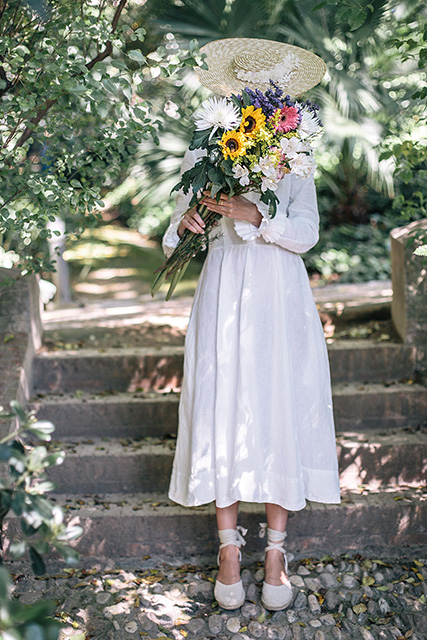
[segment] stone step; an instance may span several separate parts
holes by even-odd
[[[179,394],[150,392],[89,394],[77,391],[74,395],[58,394],[34,398],[30,405],[36,411],[38,419],[49,420],[56,426],[56,437],[60,439],[69,438],[141,438],[149,436],[160,436],[177,432]],[[423,385],[404,383],[380,384],[341,383],[333,385],[333,400],[336,431],[363,431],[368,429],[391,428],[424,424],[427,420],[427,390]]]
[[[107,439],[73,443],[60,443],[66,452],[64,463],[49,471],[49,476],[57,485],[56,491],[60,493],[71,492],[75,494],[148,492],[152,491],[167,492],[172,465],[175,439],[164,440],[119,441]],[[364,484],[377,488],[382,486],[404,484],[419,485],[425,480],[427,453],[427,431],[419,429],[402,429],[391,432],[372,432],[368,434],[340,434],[336,438],[340,475],[340,486],[344,489],[355,490]]]
[[[39,353],[34,362],[34,392],[72,392],[77,390],[92,391],[133,391],[140,388],[146,389],[163,390],[178,389],[181,385],[184,347],[171,347],[124,349],[117,348],[105,350],[87,349]],[[332,382],[377,381],[389,381],[412,377],[414,373],[415,348],[395,343],[377,343],[367,340],[343,340],[334,342],[328,345]]]
[[[146,556],[160,556],[162,561],[171,560],[175,562],[180,557],[201,556],[215,564],[218,545],[215,518],[214,503],[194,508],[185,508],[170,502],[164,494],[138,494],[132,495],[109,495],[87,496],[78,499],[69,495],[57,495],[55,500],[65,508],[67,520],[82,526],[84,532],[80,539],[73,543],[85,557],[121,559],[142,558]],[[286,549],[294,554],[301,553],[305,556],[314,552],[329,553],[332,548],[338,553],[354,549],[391,546],[418,545],[425,543],[427,531],[427,499],[419,489],[401,487],[397,492],[390,489],[366,493],[342,492],[341,504],[325,504],[308,501],[302,510],[288,513]],[[246,536],[247,544],[243,551],[243,566],[253,553],[261,553],[265,546],[265,539],[258,538],[259,522],[265,522],[264,505],[241,502],[239,509],[239,523],[249,530]],[[10,521],[8,535],[12,536],[17,523]]]

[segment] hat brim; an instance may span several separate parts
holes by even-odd
[[[286,94],[296,97],[318,84],[322,79],[326,71],[326,66],[323,60],[315,54],[305,49],[292,45],[263,39],[249,38],[227,38],[213,41],[202,47],[200,51],[207,55],[206,60],[208,70],[195,66],[194,70],[201,84],[217,94],[226,96],[232,93],[238,93],[247,87],[253,90],[258,89],[264,92],[271,87],[269,73],[273,72],[282,77],[271,77]]]

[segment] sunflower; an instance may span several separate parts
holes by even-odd
[[[246,139],[244,134],[239,131],[233,130],[224,133],[219,143],[222,149],[223,154],[225,158],[229,157],[233,160],[240,156],[245,155],[246,151]]]
[[[239,129],[245,136],[251,138],[255,136],[260,129],[264,126],[266,119],[263,113],[261,108],[255,109],[253,105],[247,107],[242,110],[242,120]]]

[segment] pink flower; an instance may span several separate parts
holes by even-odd
[[[285,133],[297,128],[300,118],[298,109],[296,107],[292,107],[284,106],[281,110],[278,119],[276,127],[276,131],[280,132]]]

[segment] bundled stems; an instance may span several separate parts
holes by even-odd
[[[196,234],[187,229],[184,232],[178,244],[169,258],[154,272],[158,274],[150,290],[152,297],[165,281],[171,278],[169,289],[166,296],[166,300],[169,300],[177,285],[182,278],[191,260],[201,249],[205,248],[207,240],[206,239],[209,233],[216,223],[221,217],[221,215],[208,210],[204,204],[200,204],[197,208],[199,214],[205,222],[205,230],[203,234]]]

